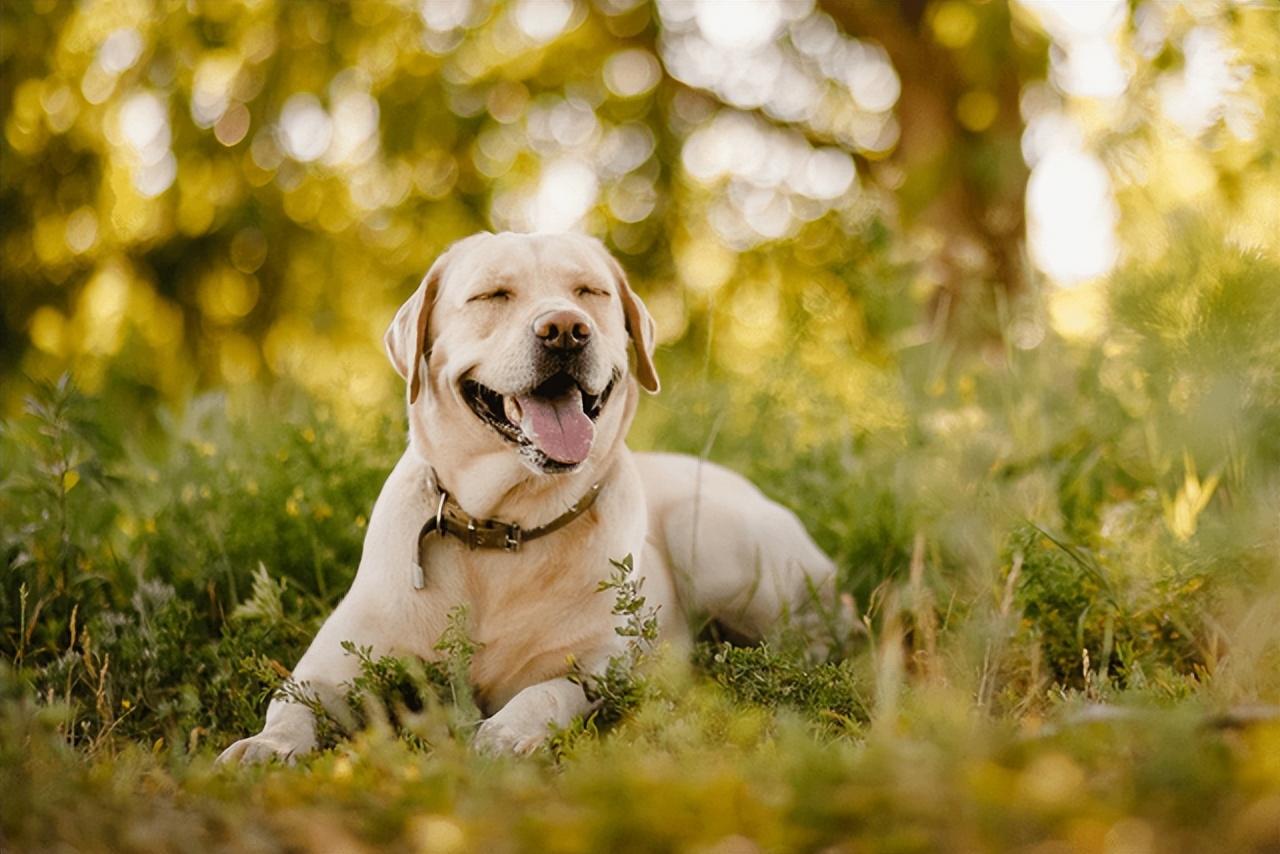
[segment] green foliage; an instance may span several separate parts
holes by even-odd
[[[586,672],[576,665],[570,677],[581,686],[594,707],[582,726],[594,732],[617,722],[636,709],[652,692],[652,685],[643,670],[658,640],[658,623],[657,608],[646,608],[646,599],[641,593],[643,579],[634,577],[633,557],[629,553],[620,560],[610,560],[613,568],[610,576],[599,584],[597,592],[604,595],[613,590],[614,602],[611,613],[622,622],[614,628],[619,636],[626,639],[626,651],[610,658],[600,672]]]
[[[630,656],[637,659],[646,647],[651,646],[658,638],[658,617],[656,608],[645,609],[646,600],[641,594],[643,579],[634,577],[634,564],[632,555],[628,554],[620,560],[611,560],[613,570],[609,578],[600,582],[597,588],[598,594],[613,590],[615,602],[611,610],[615,616],[624,618],[623,624],[615,628],[615,632],[622,637],[630,639]]]
[[[1117,276],[1109,295],[1112,310],[1122,330],[1125,367],[1140,377],[1140,384],[1127,395],[1124,404],[1161,420],[1171,428],[1161,433],[1163,456],[1177,458],[1186,449],[1206,474],[1227,472],[1237,480],[1270,471],[1280,460],[1276,414],[1280,401],[1280,296],[1280,265],[1260,252],[1220,246],[1224,235],[1198,218],[1183,217],[1175,221],[1180,237],[1161,264],[1134,267]],[[1243,459],[1243,454],[1259,454],[1257,461]]]
[[[7,615],[3,640],[5,651],[20,663],[30,655],[37,658],[57,648],[58,640],[66,637],[78,596],[89,596],[100,602],[103,588],[91,562],[89,540],[110,523],[113,513],[112,502],[101,498],[114,485],[103,464],[102,455],[108,441],[84,410],[84,402],[66,374],[55,383],[41,385],[38,394],[25,402],[26,419],[5,424],[4,489],[7,498],[2,509],[1,545],[14,572],[7,573],[0,594]],[[114,565],[114,555],[100,556]]]
[[[109,406],[87,415],[88,402],[66,381],[41,386],[28,405],[30,417],[7,425],[0,454],[8,465],[0,511],[6,571],[0,584],[0,639],[6,657],[28,675],[35,694],[73,709],[66,731],[76,742],[96,747],[108,732],[193,747],[252,727],[287,663],[295,660],[343,589],[330,582],[354,564],[379,474],[368,456],[359,458],[320,415],[308,425],[256,434],[254,424],[227,420],[220,397],[197,401],[181,421],[170,421],[160,440],[126,438]],[[282,389],[279,400],[287,409],[289,394]]]
[[[751,647],[736,647],[726,642],[716,644],[706,643],[698,647],[695,663],[714,681],[725,688],[737,700],[770,708],[792,708],[817,722],[826,723],[838,731],[857,732],[870,716],[870,691],[866,678],[858,673],[852,661],[809,665],[798,655],[784,653],[768,644]]]
[[[1046,677],[1059,686],[1091,691],[1109,683],[1138,688],[1148,687],[1148,672],[1198,674],[1207,664],[1202,650],[1195,643],[1202,612],[1195,597],[1206,594],[1207,576],[1197,573],[1158,579],[1155,584],[1127,584],[1087,550],[1070,544],[1030,524],[1010,535],[1008,560],[1021,568],[1014,582],[1015,598],[1023,617],[1021,629],[1041,654]],[[1186,688],[1173,688],[1177,694]]]
[[[482,718],[474,700],[469,679],[471,659],[477,648],[467,633],[467,610],[462,605],[449,612],[446,628],[435,647],[441,659],[429,661],[393,656],[374,656],[371,648],[342,641],[345,653],[358,659],[358,675],[343,685],[346,707],[337,711],[323,704],[307,683],[285,678],[274,696],[306,706],[316,718],[317,742],[321,749],[330,749],[364,731],[374,729],[394,734],[416,749],[429,751],[441,737],[466,742]]]
[[[448,616],[446,627],[434,649],[443,656],[445,674],[449,698],[464,720],[472,724],[478,723],[481,715],[471,692],[470,674],[471,660],[478,648],[468,635],[468,617],[466,606],[457,606]]]

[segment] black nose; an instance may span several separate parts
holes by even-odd
[[[591,326],[588,318],[580,312],[571,310],[559,310],[545,313],[534,319],[533,332],[547,349],[569,351],[582,349],[588,343],[591,333]]]

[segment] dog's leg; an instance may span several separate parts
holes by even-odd
[[[293,672],[292,680],[341,720],[348,712],[345,706],[343,685],[357,674],[359,667],[356,656],[348,655],[341,645],[344,641],[373,646],[375,654],[387,652],[368,630],[368,622],[357,618],[361,609],[350,594],[326,621]],[[218,763],[235,762],[249,763],[265,761],[275,757],[289,761],[316,749],[316,723],[313,711],[307,705],[277,697],[269,705],[263,730],[258,734],[235,742],[218,756]]]
[[[542,744],[549,735],[552,724],[561,727],[569,725],[575,717],[587,713],[592,707],[581,686],[567,678],[563,677],[535,684],[520,691],[496,713],[482,724],[475,737],[475,746],[484,752],[501,753],[528,754]]]

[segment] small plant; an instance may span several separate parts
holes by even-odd
[[[787,707],[803,712],[811,719],[844,730],[855,730],[870,717],[871,701],[865,681],[848,661],[810,664],[795,650],[780,649],[766,643],[755,646],[735,646],[727,642],[702,642],[695,647],[694,664],[738,700],[768,708]]]
[[[458,720],[474,725],[481,719],[481,713],[475,702],[471,688],[470,675],[471,661],[479,647],[470,637],[468,627],[468,612],[466,607],[459,605],[449,612],[445,629],[433,648],[443,655],[443,671],[444,685],[447,689]]]
[[[317,744],[322,749],[329,748],[371,726],[384,726],[417,749],[429,749],[430,745],[417,726],[417,717],[430,707],[444,706],[449,709],[449,727],[454,735],[462,736],[475,727],[481,716],[473,698],[469,681],[470,661],[478,647],[469,637],[466,607],[459,606],[449,612],[446,628],[434,648],[443,655],[440,661],[426,661],[412,657],[375,656],[371,647],[344,641],[342,647],[346,654],[357,658],[359,673],[342,686],[343,707],[335,708],[325,705],[309,683],[286,679],[276,692],[278,698],[306,706],[316,717]]]
[[[611,560],[612,570],[609,577],[598,584],[597,593],[614,592],[614,602],[611,612],[622,620],[614,632],[627,640],[624,651],[610,658],[603,669],[597,672],[586,672],[575,663],[569,678],[581,686],[589,701],[594,704],[592,711],[578,724],[557,735],[552,742],[552,751],[558,753],[565,749],[575,733],[586,731],[597,732],[619,721],[636,708],[652,693],[652,686],[643,673],[643,665],[653,650],[658,638],[658,608],[646,606],[646,600],[642,593],[643,579],[635,577],[633,557],[629,554],[620,560]]]
[[[24,403],[25,419],[4,424],[0,457],[0,556],[7,568],[0,580],[0,652],[20,666],[27,662],[38,667],[61,655],[75,611],[94,613],[108,602],[109,588],[101,582],[118,567],[109,536],[118,508],[111,491],[116,481],[108,474],[105,460],[115,449],[67,373],[54,382],[37,384]]]
[[[619,561],[611,560],[613,570],[609,578],[599,583],[596,592],[615,591],[615,602],[611,613],[624,619],[623,625],[616,627],[614,632],[632,640],[628,645],[628,654],[634,661],[651,649],[657,638],[658,630],[657,608],[645,608],[646,601],[641,592],[644,580],[634,577],[633,557],[629,554]]]

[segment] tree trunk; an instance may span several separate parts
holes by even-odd
[[[951,48],[938,43],[920,0],[898,3],[873,0],[820,0],[820,6],[851,36],[879,43],[887,52],[901,80],[901,95],[896,110],[902,137],[889,160],[904,176],[897,193],[903,224],[911,231],[932,230],[938,239],[935,273],[940,283],[934,302],[939,321],[950,327],[958,305],[989,302],[992,290],[1014,293],[1024,286],[1025,191],[1028,172],[1019,148],[1022,130],[1019,102],[1023,79],[1042,74],[1045,54],[1042,42],[1025,47],[1015,42],[1009,11],[1005,3],[962,4],[961,16],[972,25],[968,40]],[[966,93],[984,93],[995,99],[996,115],[988,125],[973,131],[961,121],[958,105]]]

